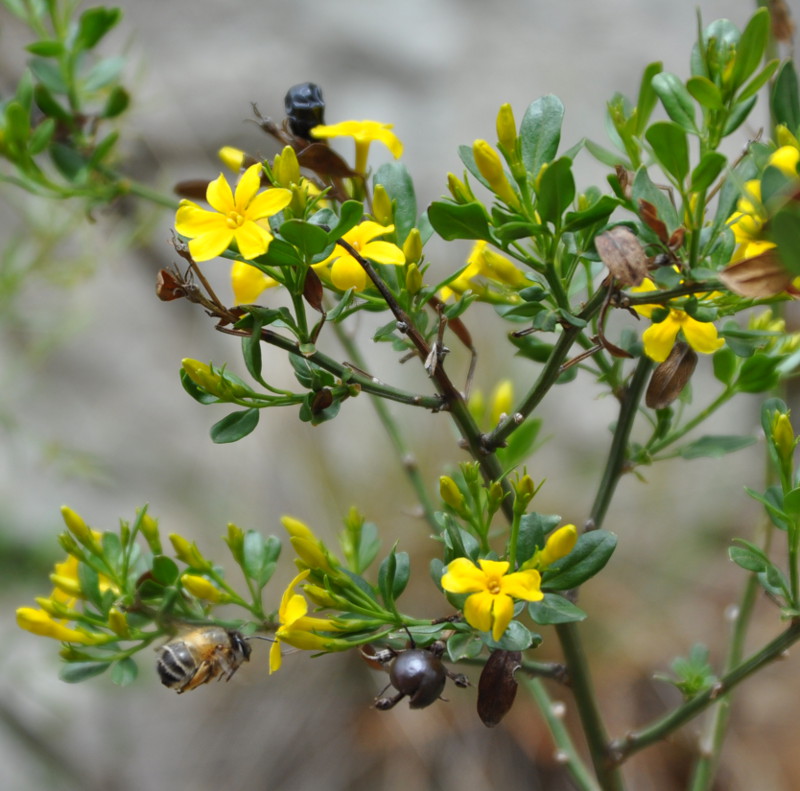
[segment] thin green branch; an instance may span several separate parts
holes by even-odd
[[[788,628],[759,651],[722,677],[719,682],[677,708],[656,722],[611,743],[611,750],[617,762],[621,762],[631,755],[652,744],[661,740],[693,718],[700,712],[715,703],[737,685],[773,661],[781,657],[787,649],[800,639],[800,620],[794,620]]]

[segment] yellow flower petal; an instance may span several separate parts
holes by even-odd
[[[282,623],[289,626],[306,615],[308,611],[308,606],[304,597],[299,594],[293,594],[288,600],[280,613],[280,618]]]
[[[769,158],[767,164],[777,168],[787,176],[796,178],[798,176],[797,167],[800,160],[800,150],[793,146],[788,145],[779,147]]]
[[[246,169],[240,178],[233,197],[232,206],[229,205],[229,209],[233,208],[240,213],[250,215],[250,204],[256,196],[261,185],[261,174],[263,171],[261,164],[254,164]],[[218,208],[218,211],[226,211],[224,210]]]
[[[467,558],[457,558],[447,565],[447,570],[440,581],[444,590],[453,593],[470,593],[486,589],[486,574]]]
[[[356,259],[349,255],[345,255],[340,257],[332,263],[330,274],[331,280],[336,288],[345,291],[352,288],[358,291],[363,291],[370,282],[362,266]]]
[[[480,631],[487,632],[492,630],[492,609],[496,597],[487,592],[481,592],[472,594],[467,600],[464,605],[464,616],[469,624]]]
[[[251,260],[265,254],[273,237],[271,233],[255,222],[247,221],[234,231],[233,238],[236,243],[240,253],[245,259]]]
[[[543,599],[543,594],[540,589],[541,578],[539,572],[535,570],[526,570],[506,575],[502,580],[502,592],[512,597],[529,601],[537,601]]]
[[[502,637],[508,626],[513,616],[514,606],[513,599],[509,596],[495,596],[492,611],[492,636],[495,641],[499,641]]]
[[[210,206],[218,212],[222,214],[226,214],[234,208],[234,196],[229,184],[221,172],[218,177],[209,183],[206,192],[206,199]]]
[[[681,327],[680,323],[673,318],[673,311],[663,322],[652,324],[642,335],[645,353],[656,362],[663,362],[668,356],[675,342],[678,333]]]
[[[701,322],[696,320],[691,317],[687,317],[687,320],[683,323],[682,328],[683,334],[689,344],[695,351],[705,354],[710,354],[716,351],[724,345],[724,339],[718,337],[717,329],[712,322]]]
[[[193,259],[197,262],[203,262],[217,257],[227,250],[233,240],[234,236],[233,231],[226,227],[224,227],[203,234],[194,239],[191,239],[189,243],[189,251]]]
[[[265,274],[255,267],[243,262],[235,261],[231,269],[231,283],[236,305],[254,303],[265,289],[279,285],[275,279]]]
[[[279,640],[275,640],[270,649],[269,658],[269,673],[271,674],[280,669],[282,661],[281,647]]]
[[[255,220],[271,216],[281,211],[291,202],[292,194],[290,190],[279,188],[271,188],[255,196],[250,203],[247,209],[248,216]]]
[[[510,565],[508,561],[497,561],[486,559],[479,559],[478,564],[488,577],[503,577],[507,572]]]
[[[396,245],[392,243],[381,241],[373,241],[365,245],[360,252],[363,257],[381,264],[390,265],[405,265],[405,256],[402,250]]]

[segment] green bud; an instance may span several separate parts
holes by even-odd
[[[476,200],[474,195],[466,183],[457,178],[454,174],[448,173],[447,177],[448,189],[456,203],[463,204],[474,202]]]
[[[286,146],[281,153],[275,156],[273,164],[273,173],[276,185],[285,188],[289,188],[294,184],[299,184],[301,178],[299,165],[295,151],[291,146]]]
[[[234,524],[230,522],[227,526],[227,534],[224,538],[235,561],[241,566],[244,561],[244,552],[243,547],[245,535],[243,530]]]
[[[139,528],[153,554],[162,554],[162,546],[159,533],[158,520],[149,515],[146,511],[141,517],[139,523]]]
[[[771,438],[775,446],[779,459],[784,470],[791,470],[791,468],[796,440],[788,413],[779,412],[773,417],[771,429]]]
[[[74,511],[66,506],[62,506],[61,513],[65,523],[70,532],[77,540],[81,544],[86,547],[94,554],[102,554],[102,549],[98,540],[82,518]]]

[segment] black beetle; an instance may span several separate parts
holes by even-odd
[[[415,709],[427,707],[440,698],[448,676],[459,687],[469,687],[469,680],[462,674],[456,674],[447,669],[441,660],[445,647],[444,641],[436,641],[428,648],[417,648],[413,646],[407,649],[397,650],[389,648],[370,654],[362,650],[362,655],[370,664],[382,666],[391,663],[389,669],[390,684],[383,691],[392,686],[397,690],[397,694],[391,697],[377,697],[373,706],[380,710],[389,710],[405,697],[409,697],[409,707]]]
[[[291,132],[296,136],[306,140],[312,140],[310,130],[318,125],[324,124],[324,116],[325,104],[320,87],[311,81],[292,86],[287,92],[284,101],[286,114]]]

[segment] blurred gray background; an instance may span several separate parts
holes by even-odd
[[[279,534],[279,515],[291,512],[331,539],[352,504],[383,529],[384,551],[396,540],[416,556],[410,602],[430,616],[427,531],[417,518],[411,492],[365,397],[346,403],[337,421],[315,428],[297,422],[295,410],[263,412],[257,432],[235,445],[213,446],[207,431],[227,410],[200,406],[183,393],[177,376],[181,358],[192,357],[241,370],[237,342],[218,333],[200,310],[186,303],[158,303],[153,294],[155,272],[176,260],[169,243],[172,216],[161,209],[96,213],[91,224],[69,207],[43,204],[7,187],[0,188],[0,225],[4,242],[0,350],[0,565],[4,573],[0,619],[0,786],[5,789],[187,789],[396,789],[571,788],[538,716],[523,695],[503,727],[487,732],[474,715],[475,690],[449,690],[450,701],[419,712],[375,712],[369,704],[385,682],[353,656],[288,656],[278,677],[267,678],[267,647],[260,645],[233,681],[178,697],[160,686],[147,656],[135,687],[121,690],[102,677],[73,688],[56,680],[58,644],[21,633],[14,624],[14,609],[51,590],[46,576],[62,554],[55,542],[61,504],[69,504],[97,529],[111,529],[146,502],[166,533],[180,532],[220,559],[225,524]],[[273,119],[282,117],[284,91],[292,84],[312,79],[323,87],[329,123],[363,117],[396,124],[421,207],[445,193],[446,173],[462,171],[455,148],[481,137],[493,142],[497,108],[510,101],[519,122],[530,100],[555,92],[567,106],[562,148],[585,136],[604,143],[604,105],[616,90],[635,98],[643,66],[655,59],[685,78],[699,9],[705,23],[724,15],[742,27],[755,7],[751,0],[558,2],[449,0],[298,2],[123,1],[124,19],[106,43],[128,54],[127,84],[135,97],[124,142],[131,176],[168,192],[177,180],[217,176],[216,149],[228,144],[271,157],[277,147],[250,122],[252,102]],[[641,724],[675,701],[674,693],[651,677],[697,641],[707,642],[719,663],[726,639],[725,609],[736,600],[742,576],[725,559],[731,535],[751,536],[760,514],[741,487],[762,485],[761,447],[720,460],[660,465],[623,481],[606,525],[622,539],[607,574],[584,589],[582,604],[592,617],[586,629],[611,733]],[[548,478],[535,507],[580,524],[587,516],[615,413],[614,402],[588,383],[556,390],[542,407],[548,444],[527,465],[534,479]],[[719,788],[785,791],[800,787],[796,740],[797,665],[786,661],[751,682],[737,702]],[[463,460],[446,418],[391,407],[405,428],[432,493],[444,466]],[[514,359],[491,312],[477,308],[470,322],[480,355],[476,385],[487,392],[499,376],[511,376],[520,392],[536,375],[534,364]],[[693,725],[667,744],[630,763],[632,789],[680,789],[697,730]],[[14,89],[29,34],[0,9],[0,92]],[[367,351],[372,371],[386,380],[424,388],[424,376],[380,349]],[[749,433],[758,425],[758,398],[727,407],[712,428],[719,433]],[[469,247],[432,245],[427,257],[441,273],[459,266]],[[604,184],[604,169],[582,152],[575,166],[579,188]],[[264,365],[279,381],[292,382],[280,355],[268,353]],[[763,103],[731,149],[736,151],[767,117]],[[706,403],[709,366],[704,359],[694,387],[697,403]],[[288,553],[270,591],[274,602],[292,571]],[[764,606],[764,627],[755,629],[754,641],[779,629],[773,612]],[[227,299],[227,268],[220,262],[214,281]],[[554,637],[546,631],[542,656],[558,656]],[[40,252],[21,284],[17,266]],[[457,351],[448,363],[455,372],[467,362]],[[389,156],[374,145],[373,168]],[[342,139],[339,151],[350,157],[352,143]],[[331,340],[326,351],[345,359]]]

